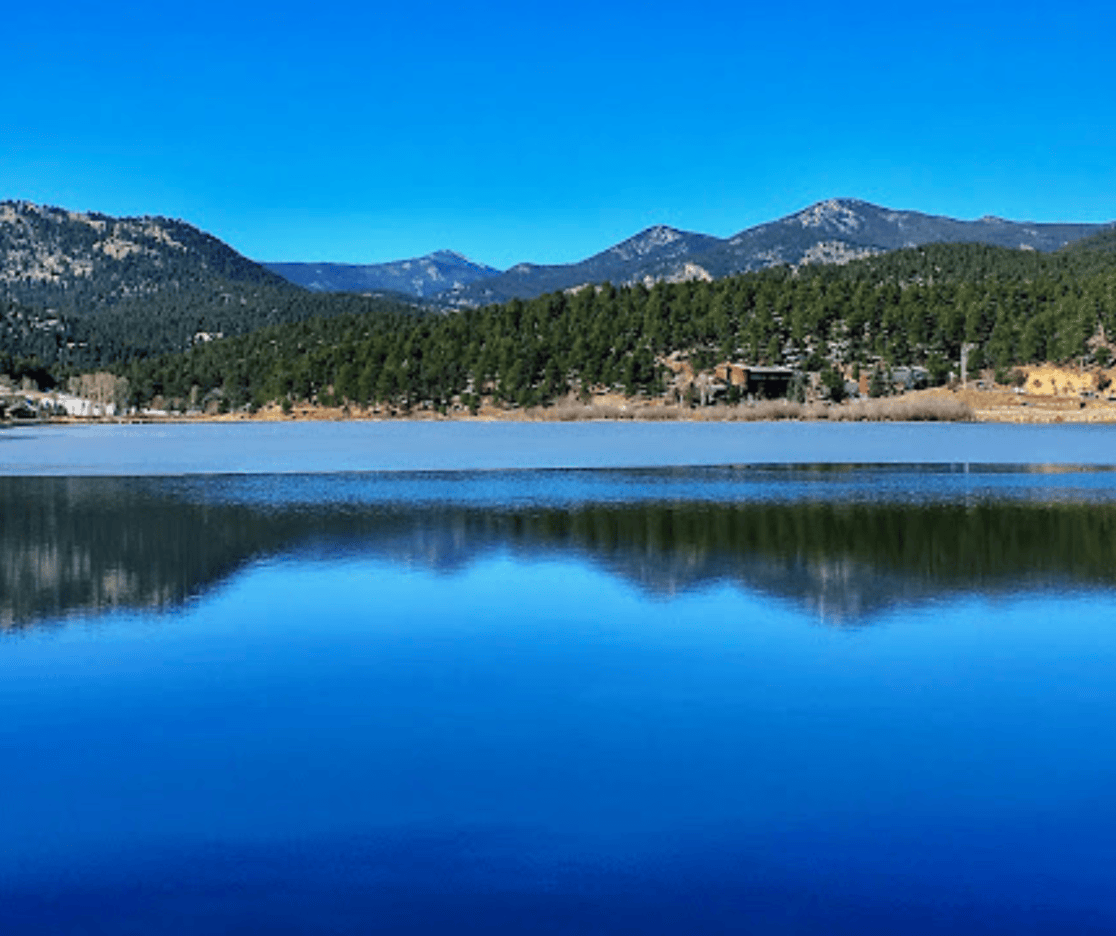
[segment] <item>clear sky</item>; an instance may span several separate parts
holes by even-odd
[[[114,214],[161,214],[186,219],[258,260],[381,262],[450,247],[495,266],[580,259],[657,222],[724,236],[830,197],[850,195],[892,207],[970,218],[992,213],[1017,220],[1116,220],[1116,11],[1111,3],[963,2],[644,2],[578,0],[545,5],[516,2],[352,4],[324,0],[287,8],[280,3],[207,0],[179,4],[58,0],[51,4],[9,4],[4,13],[4,93],[0,116],[0,196]]]

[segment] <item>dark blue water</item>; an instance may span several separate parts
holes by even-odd
[[[1112,471],[801,466],[684,470],[0,479],[0,931],[7,933],[675,933],[1116,933],[1116,476]]]

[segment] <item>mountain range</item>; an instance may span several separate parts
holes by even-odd
[[[1017,222],[989,216],[971,222],[912,211],[899,211],[844,197],[820,202],[782,219],[752,227],[724,238],[657,225],[582,261],[558,265],[520,263],[502,272],[467,259],[449,250],[410,260],[368,265],[264,263],[269,270],[309,289],[327,291],[395,290],[449,308],[471,307],[607,281],[618,285],[663,280],[712,279],[784,264],[839,263],[900,248],[938,242],[955,243],[974,242],[1010,248],[1048,252],[1108,228],[1113,224]]]
[[[501,270],[477,263],[451,250],[440,250],[422,257],[380,264],[298,263],[263,263],[265,268],[293,283],[314,291],[339,292],[389,291],[420,298],[460,289],[477,280],[499,275]]]
[[[204,292],[224,295],[223,302],[239,304],[247,291],[286,292],[391,294],[446,308],[470,307],[610,281],[615,285],[716,278],[785,264],[840,263],[900,248],[939,242],[971,242],[1048,252],[1113,226],[1109,224],[1015,222],[990,216],[969,222],[911,211],[898,211],[853,199],[832,199],[726,238],[657,225],[588,258],[570,264],[548,265],[520,263],[503,272],[446,249],[414,259],[375,264],[303,263],[256,263],[211,235],[183,221],[156,216],[120,218],[16,201],[0,202],[0,297],[30,306],[82,313],[158,295]]]
[[[888,209],[857,200],[835,198],[725,239],[657,225],[580,262],[561,265],[519,264],[502,272],[449,251],[387,264],[258,264],[213,236],[181,220],[155,216],[121,218],[17,201],[0,202],[0,353],[78,368],[185,349],[201,341],[253,331],[264,326],[376,309],[407,317],[431,309],[462,309],[605,282],[623,284],[717,278],[772,266],[840,263],[908,246],[940,242],[973,242],[1048,252],[1101,231],[1116,232],[1111,224],[1031,224],[992,218],[968,221]]]

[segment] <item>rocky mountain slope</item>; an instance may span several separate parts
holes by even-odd
[[[498,275],[502,271],[473,261],[451,250],[441,250],[423,257],[380,264],[296,263],[263,263],[264,267],[291,282],[314,291],[363,293],[373,291],[389,291],[421,298],[455,289],[461,289],[475,281]]]
[[[0,295],[30,305],[90,311],[122,299],[168,291],[180,291],[186,284],[239,283],[289,289],[289,284],[216,238],[184,222],[162,217],[115,218],[103,214],[78,212],[21,201],[0,202]]]
[[[159,217],[118,218],[17,201],[0,202],[0,350],[18,357],[37,357],[40,361],[82,367],[159,352],[184,350],[193,344],[274,324],[380,306],[411,310],[395,301],[337,296],[316,296],[248,259],[218,239],[182,221]]]

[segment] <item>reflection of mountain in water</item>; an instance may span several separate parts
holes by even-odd
[[[574,555],[663,596],[725,581],[790,601],[833,623],[863,623],[881,610],[953,591],[989,591],[1045,584],[1111,585],[1116,583],[1116,502],[883,503],[804,500],[723,503],[680,501],[493,508],[456,503],[356,502],[288,503],[277,478],[277,497],[265,505],[208,496],[205,489],[154,479],[6,479],[0,479],[0,627],[14,628],[49,619],[119,608],[172,608],[208,590],[254,559],[286,553],[331,557],[352,554],[454,571],[493,550],[508,549],[523,556]]]

